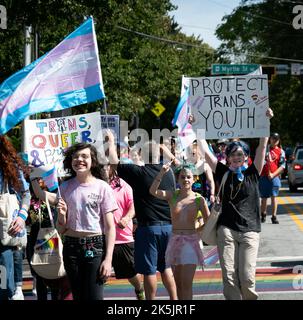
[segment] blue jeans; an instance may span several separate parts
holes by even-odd
[[[14,267],[14,276],[15,286],[22,286],[23,280],[23,249],[15,249],[14,251],[13,249]]]
[[[0,280],[0,301],[5,300],[7,300],[13,296],[15,291],[14,272],[14,267],[13,252],[12,247],[2,246],[0,243]],[[3,273],[5,267],[6,273],[6,279],[3,279]]]

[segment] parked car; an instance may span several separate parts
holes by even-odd
[[[282,179],[286,179],[286,178],[288,175],[288,167],[292,160],[293,156],[293,148],[291,147],[286,147],[285,150],[285,159],[286,165],[285,163],[285,168],[282,173],[281,176]]]
[[[289,164],[288,169],[288,180],[289,190],[292,192],[296,192],[298,187],[302,187],[303,185],[303,148],[297,148],[296,153],[295,152],[293,161]]]

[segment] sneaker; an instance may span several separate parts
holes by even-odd
[[[138,291],[136,289],[135,291],[137,299],[138,300],[145,300],[145,298],[144,289],[142,289]]]
[[[279,224],[279,222],[276,216],[272,216],[271,220],[272,222],[272,224]]]
[[[24,296],[22,291],[22,287],[17,287],[15,293],[12,297],[11,300],[24,300]]]
[[[265,213],[261,213],[261,221],[263,224],[266,220],[266,211]]]

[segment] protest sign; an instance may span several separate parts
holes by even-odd
[[[115,136],[115,140],[118,141],[120,140],[120,120],[119,115],[101,115],[101,121],[102,129],[111,129],[113,133]]]
[[[93,113],[55,118],[35,120],[25,120],[25,151],[28,155],[28,163],[34,167],[55,165],[58,170],[58,175],[61,176],[65,175],[63,167],[64,150],[74,144],[81,142],[93,144],[98,150],[102,150],[103,140],[100,117],[100,112],[95,112]]]
[[[246,75],[244,76],[206,77],[194,78],[190,78],[190,88],[189,92],[191,111],[193,115],[193,121],[192,126],[194,130],[201,129],[205,129],[205,139],[240,138],[264,137],[269,135],[269,120],[266,116],[266,112],[269,106],[268,86],[267,75]]]

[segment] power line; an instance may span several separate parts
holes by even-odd
[[[182,24],[178,23],[178,25],[191,28],[206,29],[204,30],[217,31],[214,29],[205,27],[199,26],[190,25]]]
[[[273,22],[281,24],[288,25],[292,26],[292,24],[279,20],[267,17],[262,16],[255,14],[243,11],[243,7],[239,6],[237,9],[242,11],[244,14],[248,15],[261,19],[269,21],[273,21]],[[228,8],[229,9],[234,10],[234,8],[227,6],[217,2],[218,1],[211,0],[207,0],[218,5],[222,7]]]
[[[164,42],[171,44],[175,44],[180,45],[197,48],[202,48],[202,45],[198,45],[181,42],[176,41],[160,37],[151,35],[136,31],[125,28],[120,26],[115,26],[119,29],[136,34],[140,36]]]
[[[191,47],[200,48],[207,49],[201,46],[203,45],[196,45],[180,42],[175,41],[151,35],[136,31],[125,28],[120,26],[116,26],[118,29],[139,35],[140,36],[159,41],[165,42],[169,44],[178,44]],[[296,62],[303,62],[303,60],[297,59],[285,58],[270,56],[263,56],[255,54],[245,53],[245,55],[252,56],[265,59],[279,60],[283,61]],[[237,54],[233,53],[233,55],[238,56],[241,54]]]

